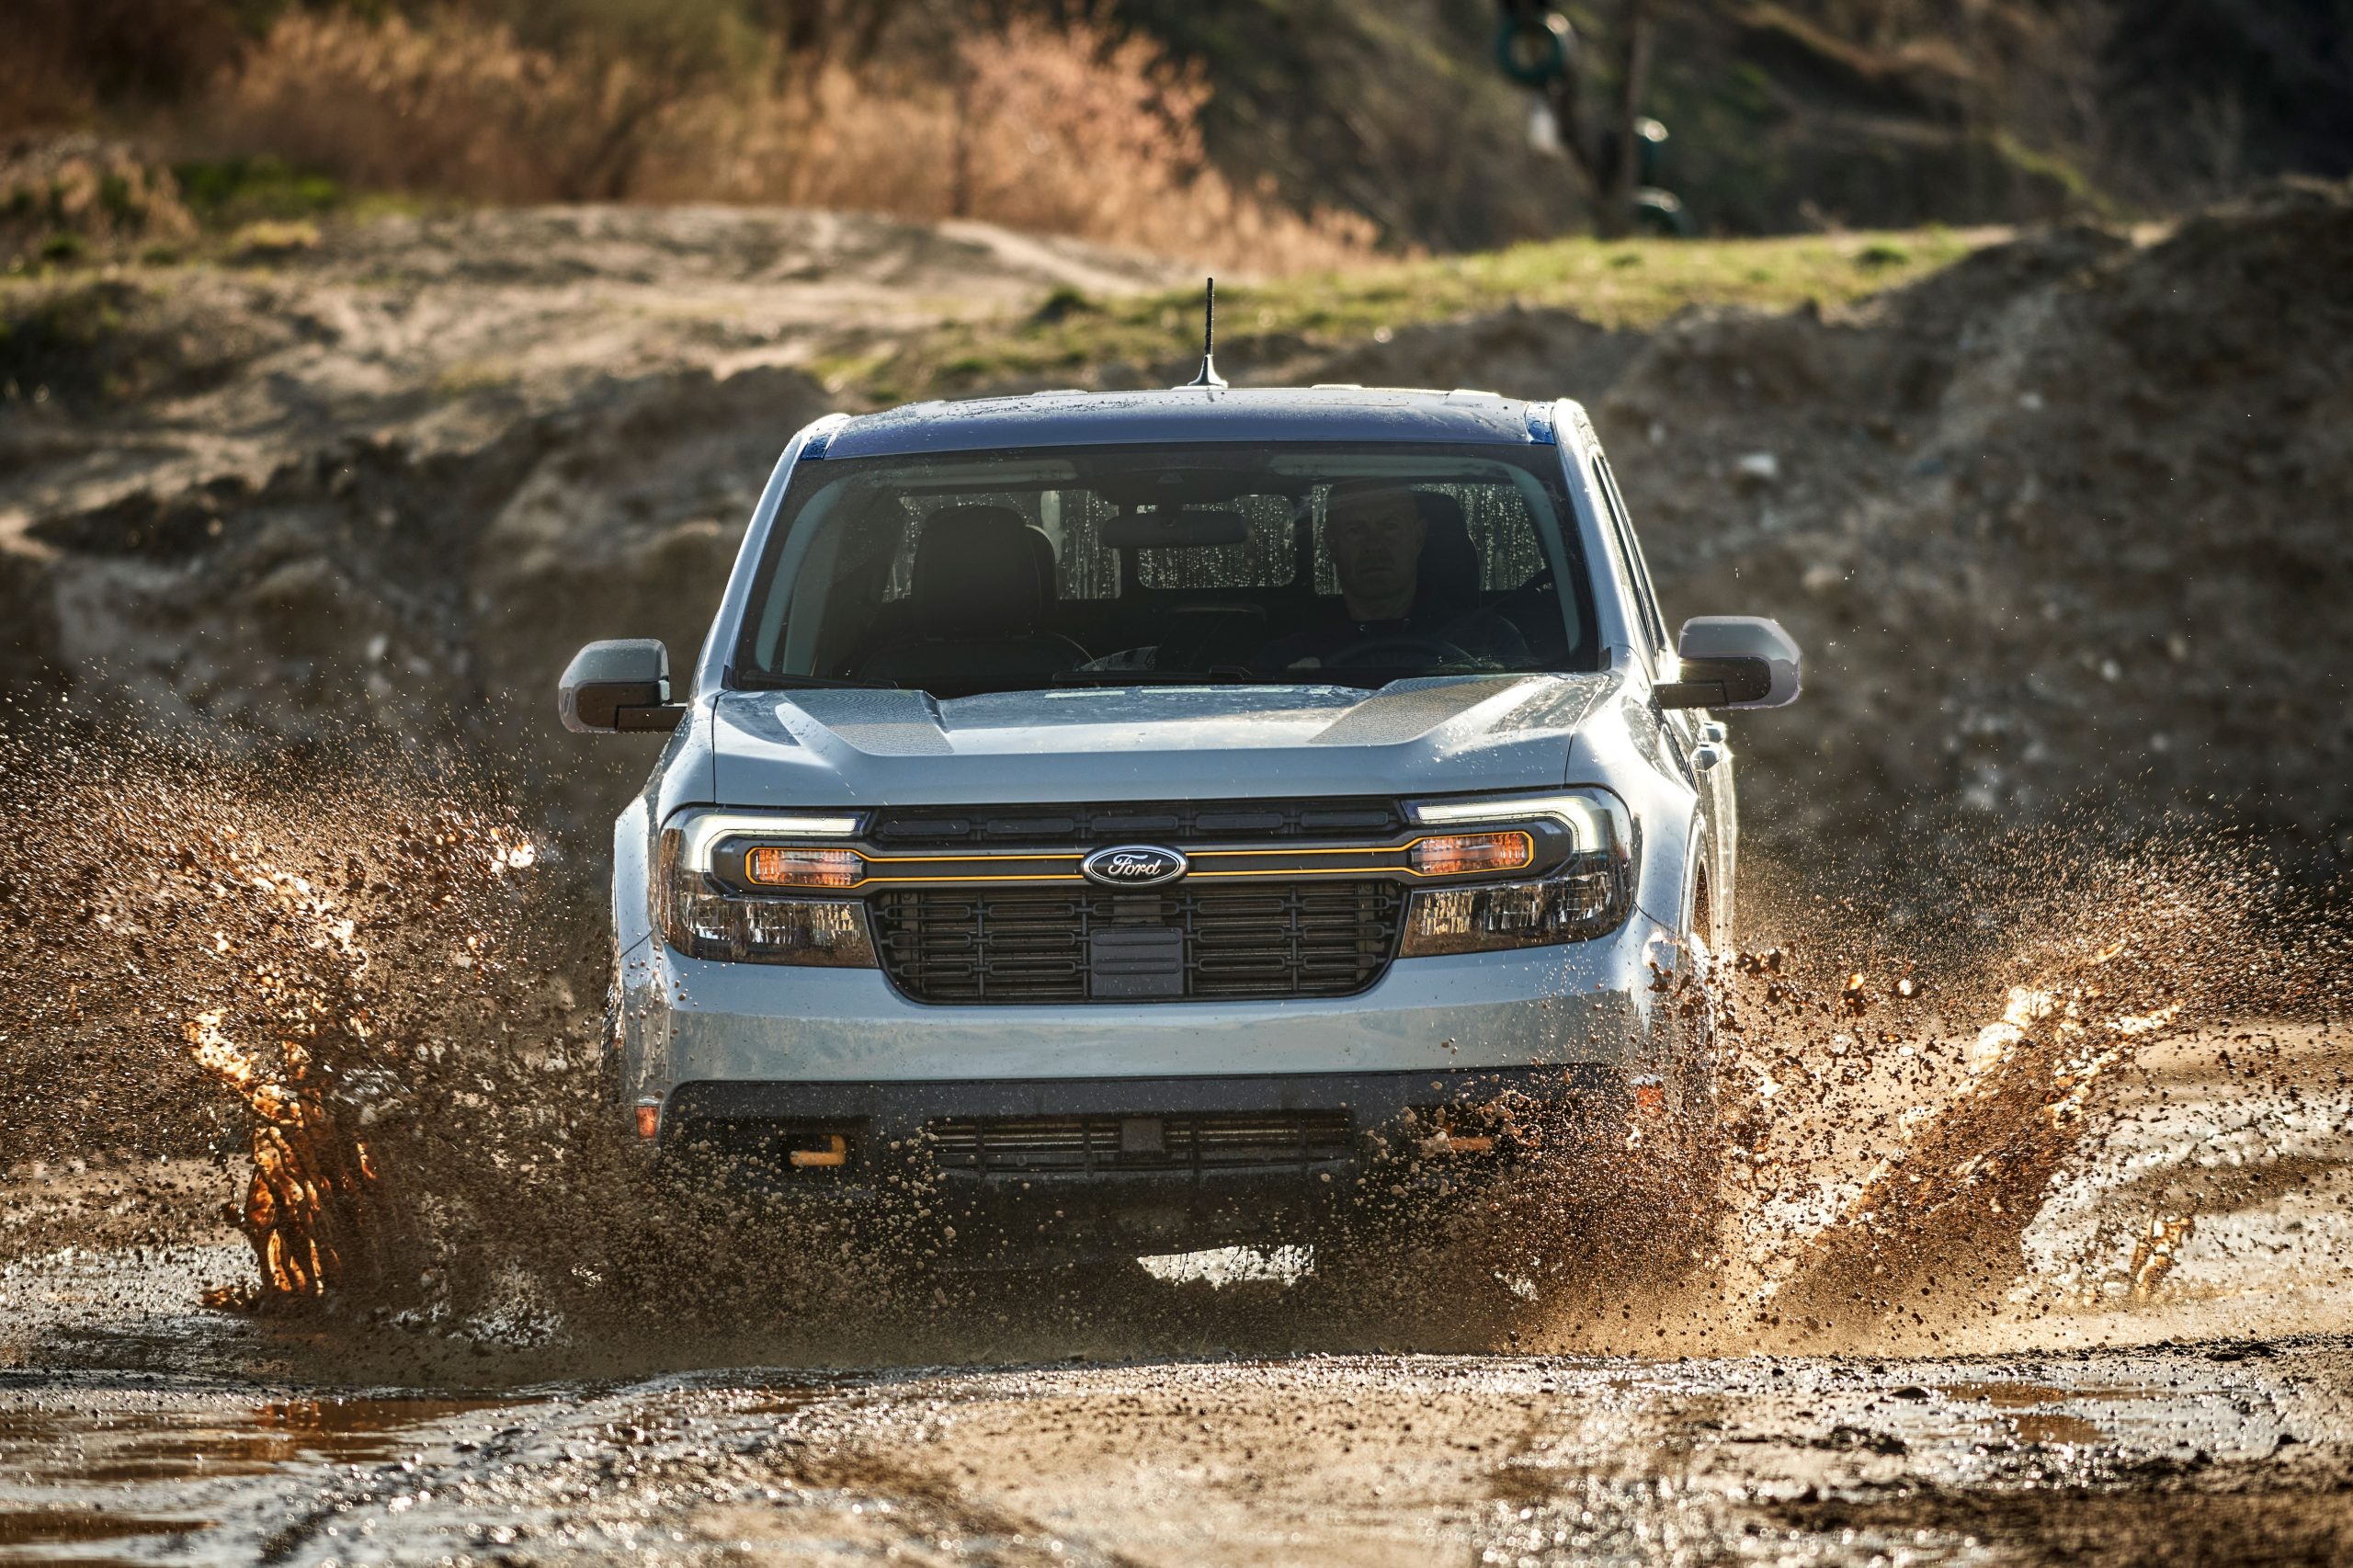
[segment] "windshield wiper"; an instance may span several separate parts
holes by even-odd
[[[733,684],[736,688],[756,690],[829,689],[837,688],[875,689],[899,689],[896,683],[761,672],[733,675]]]

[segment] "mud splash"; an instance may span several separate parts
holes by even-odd
[[[0,1171],[35,1160],[130,1165],[129,1156],[210,1157],[242,1190],[221,1212],[251,1243],[256,1271],[206,1292],[213,1304],[276,1312],[304,1308],[513,1351],[567,1338],[676,1344],[682,1326],[723,1331],[792,1316],[819,1297],[870,1302],[870,1264],[839,1235],[767,1209],[757,1196],[689,1188],[659,1179],[616,1106],[602,1061],[604,970],[600,876],[542,847],[487,779],[466,767],[373,753],[342,757],[205,755],[110,735],[62,735],[34,728],[0,738],[10,835],[0,845],[0,905],[21,937],[0,950]],[[866,1335],[873,1313],[835,1312]]]
[[[2121,852],[2081,849],[2054,838],[1990,846],[1966,901],[1942,921],[1895,931],[1844,900],[1786,894],[1752,919],[1785,940],[1663,976],[1680,1012],[1705,1011],[1713,1085],[1675,1115],[1633,1114],[1563,1143],[1461,1213],[1459,1228],[1416,1264],[1424,1324],[1486,1324],[1520,1349],[1667,1356],[1800,1349],[1904,1353],[2040,1345],[2088,1315],[2104,1334],[2130,1331],[2097,1312],[2165,1303],[2185,1255],[2214,1261],[2236,1222],[2201,1233],[2195,1180],[2144,1193],[2132,1171],[2197,1164],[2194,1151],[2116,1147],[2170,1101],[2183,1077],[2225,1074],[2239,1142],[2229,1162],[2293,1175],[2301,1123],[2342,1097],[2347,950],[2341,926],[2315,917],[2261,861],[2199,836]],[[2062,1259],[2028,1235],[2063,1197],[2073,1250]],[[2353,1257],[2333,1234],[2306,1248],[2313,1278],[2338,1276]],[[2324,1312],[2306,1326],[2337,1326],[2343,1315]]]
[[[22,937],[0,956],[0,1165],[119,1152],[212,1158],[243,1190],[223,1215],[253,1246],[255,1277],[219,1282],[216,1303],[320,1309],[489,1346],[656,1345],[655,1359],[752,1355],[991,1359],[1139,1343],[1403,1344],[1674,1352],[1941,1343],[1959,1321],[2030,1315],[2058,1297],[2019,1306],[2022,1239],[2065,1176],[2097,1161],[2119,1123],[2113,1093],[2152,1049],[2217,1037],[2234,1016],[2336,1017],[2345,963],[2333,937],[2279,918],[2268,873],[2214,852],[2074,858],[2055,886],[2047,856],[2006,893],[1979,887],[1966,939],[1924,932],[1910,951],[1851,912],[1784,899],[1784,946],[1733,955],[1674,1003],[1709,1035],[1714,1076],[1576,1127],[1548,1127],[1511,1108],[1400,1151],[1406,1163],[1510,1142],[1533,1153],[1518,1176],[1449,1202],[1441,1226],[1372,1232],[1241,1285],[1157,1285],[1141,1269],[1057,1281],[944,1279],[926,1273],[923,1194],[853,1234],[733,1193],[655,1180],[602,1083],[597,877],[547,852],[481,777],[403,758],[248,760],[26,733],[0,741],[13,835],[0,847],[0,903]],[[2195,1205],[2173,1199],[2097,1220],[2131,1301],[2155,1301],[2200,1233]]]
[[[2009,890],[1986,878],[1967,928],[1979,936],[1906,956],[1854,929],[1814,949],[1740,956],[1717,995],[1727,1199],[1712,1301],[1717,1323],[1746,1321],[1748,1344],[1845,1348],[1946,1345],[1957,1329],[1975,1338],[2070,1301],[2029,1279],[2023,1240],[2061,1188],[2092,1183],[2126,1162],[2109,1144],[2142,1111],[2122,1102],[2154,1054],[2230,1061],[2234,1017],[2297,1021],[2325,1048],[2345,1007],[2346,948],[2340,929],[2314,920],[2260,861],[2201,841],[2100,857],[2050,847],[2016,858]],[[2199,1229],[2194,1212],[2173,1208],[2104,1217],[2097,1234],[2132,1237],[2119,1292],[2128,1304],[2153,1302]],[[2301,1100],[2298,1062],[2248,1061],[2276,1107]],[[1837,949],[1874,949],[1850,968]]]
[[[249,1175],[225,1215],[253,1244],[257,1278],[222,1286],[220,1302],[270,1306],[337,1296],[375,1307],[415,1308],[427,1302],[467,1228],[466,1201],[529,1185],[524,1175],[429,1192],[446,1138],[492,1170],[551,1153],[535,1130],[526,1153],[512,1133],[566,1099],[577,1010],[561,960],[563,941],[531,887],[536,850],[512,817],[469,780],[398,759],[301,764],[171,753],[136,744],[18,734],[6,743],[10,840],[0,851],[0,897],[18,935],[0,960],[6,1100],[0,1125],[13,1159],[123,1151],[244,1160]]]

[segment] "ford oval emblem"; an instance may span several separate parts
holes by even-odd
[[[1085,858],[1080,868],[1086,877],[1099,883],[1119,887],[1148,887],[1168,882],[1183,876],[1188,868],[1187,858],[1181,852],[1163,847],[1144,846],[1127,846],[1101,849]]]

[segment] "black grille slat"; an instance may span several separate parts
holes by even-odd
[[[1182,938],[1182,989],[1169,994],[1193,1000],[1331,997],[1361,992],[1379,980],[1397,949],[1406,894],[1396,883],[1370,879],[1302,880],[1239,888],[1176,887],[1145,903],[1113,890],[976,892],[923,889],[885,892],[871,902],[882,965],[898,989],[916,1001],[949,1004],[1019,1004],[1133,999],[1093,994],[1092,954],[1131,950],[1116,940],[1096,945],[1096,932],[1175,929]]]
[[[1354,1144],[1350,1112],[1344,1109],[1282,1112],[1188,1113],[1154,1118],[1161,1136],[1156,1149],[1123,1148],[1121,1116],[934,1120],[926,1129],[933,1158],[942,1168],[1000,1174],[1047,1174],[1064,1171],[1225,1169],[1292,1165],[1348,1156]]]

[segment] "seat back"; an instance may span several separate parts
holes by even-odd
[[[1415,606],[1416,615],[1463,615],[1480,607],[1484,577],[1482,558],[1469,533],[1463,509],[1458,500],[1438,491],[1418,490],[1413,493],[1425,524],[1426,537],[1419,558],[1418,583]]]
[[[999,676],[1049,674],[1074,669],[1088,656],[1075,642],[1039,628],[1051,580],[1051,542],[1013,508],[985,503],[945,506],[927,516],[915,550],[905,636],[860,660],[857,677],[925,687]]]

